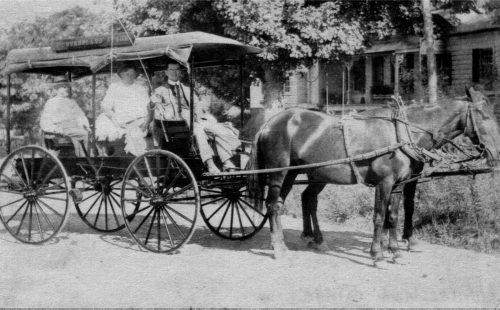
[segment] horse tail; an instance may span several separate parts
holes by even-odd
[[[248,188],[249,192],[252,202],[253,206],[258,210],[262,211],[264,207],[264,196],[265,178],[264,174],[256,173],[254,174],[250,174],[248,178]],[[248,166],[248,170],[258,170],[262,168],[261,165],[261,151],[259,147],[259,142],[262,130],[257,132],[257,133],[253,142]]]

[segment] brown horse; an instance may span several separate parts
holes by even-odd
[[[397,208],[391,210],[390,205],[391,193],[397,184],[410,178],[422,169],[425,151],[442,146],[460,134],[464,134],[480,145],[490,159],[494,160],[498,159],[500,148],[500,136],[492,109],[485,101],[472,102],[457,100],[446,104],[428,107],[420,105],[413,105],[405,108],[406,116],[401,122],[394,119],[392,109],[381,108],[369,111],[359,115],[342,119],[317,112],[300,109],[290,109],[276,115],[263,126],[255,138],[251,164],[252,169],[284,168],[283,170],[265,175],[259,174],[252,177],[250,189],[256,195],[262,194],[266,184],[268,188],[266,203],[270,217],[271,243],[276,257],[282,256],[287,249],[284,242],[280,217],[284,209],[284,202],[294,183],[296,176],[300,173],[306,173],[311,183],[302,194],[302,205],[304,224],[303,237],[312,239],[318,248],[323,248],[323,239],[316,216],[317,197],[327,183],[344,185],[362,183],[376,187],[375,203],[373,219],[374,233],[370,252],[375,261],[383,258],[381,245],[383,228],[390,228],[389,249],[394,255],[398,254],[395,225],[397,221]],[[411,216],[413,205],[413,197],[409,194],[405,200],[405,238],[411,237]],[[290,170],[289,167],[334,161],[338,162],[350,157],[353,161],[298,170]],[[412,183],[405,188],[405,193],[412,191]]]

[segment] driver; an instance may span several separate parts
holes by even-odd
[[[209,143],[209,139],[214,142],[217,153],[222,163],[222,167],[225,171],[234,170],[236,166],[231,162],[232,152],[241,144],[238,138],[239,132],[229,123],[218,123],[214,116],[209,113],[206,108],[202,107],[202,103],[197,96],[194,96],[195,104],[195,119],[193,131],[198,147],[201,158],[210,173],[220,173],[219,169],[215,164],[213,159],[214,153]],[[189,100],[190,88],[184,85],[180,82],[181,70],[179,63],[168,63],[166,74],[168,79],[167,85],[156,88],[153,93],[151,99],[152,103],[155,104],[154,111],[154,118],[158,120],[185,120],[189,125]]]

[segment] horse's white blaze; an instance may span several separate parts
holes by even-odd
[[[316,129],[305,142],[299,150],[297,155],[301,156],[306,152],[307,152],[312,145],[320,138],[321,138],[324,132],[330,127],[330,123],[327,118],[323,117],[323,119]]]

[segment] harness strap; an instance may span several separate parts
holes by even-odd
[[[340,128],[343,134],[344,138],[344,144],[346,153],[346,157],[350,159],[350,162],[349,162],[354,174],[356,183],[362,182],[364,185],[364,183],[358,168],[355,163],[351,156],[352,155],[350,151],[350,137],[348,131],[347,124],[347,120],[349,119],[342,119]]]

